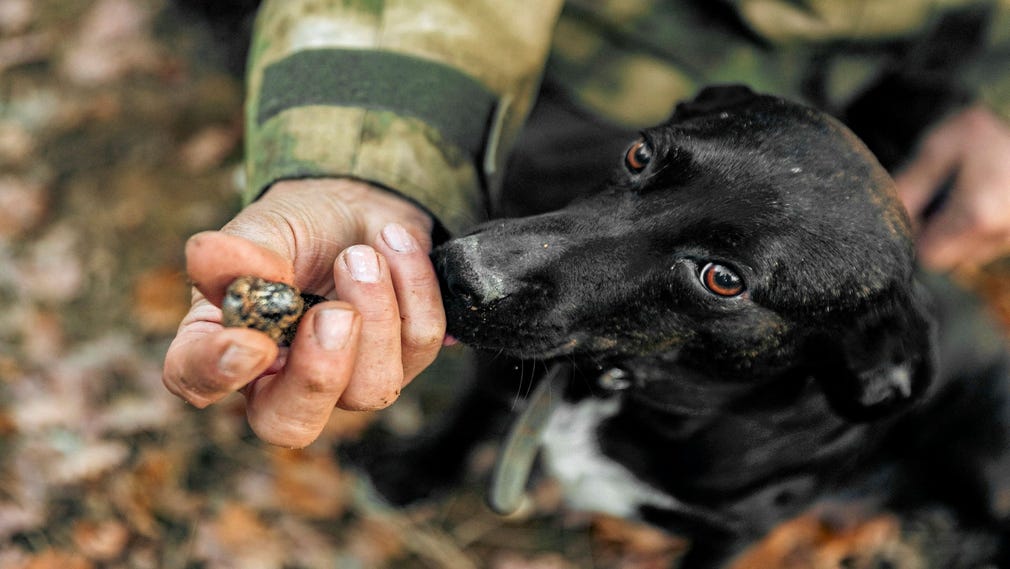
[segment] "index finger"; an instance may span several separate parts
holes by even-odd
[[[220,306],[228,285],[239,276],[252,275],[268,280],[294,284],[293,264],[276,252],[256,244],[244,238],[217,231],[207,231],[193,235],[187,242],[185,251],[188,274],[194,285],[213,305]]]

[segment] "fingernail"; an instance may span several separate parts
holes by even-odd
[[[331,351],[342,349],[346,344],[350,334],[354,314],[350,310],[334,308],[321,309],[315,316],[314,323],[315,334],[319,344],[324,350]]]
[[[382,232],[382,236],[387,245],[395,251],[405,253],[414,251],[417,247],[416,243],[412,236],[401,225],[394,223],[390,223],[383,228]]]
[[[247,378],[255,369],[260,363],[262,359],[262,354],[257,351],[236,343],[232,343],[226,349],[220,358],[218,363],[218,367],[221,372],[229,377],[238,378]]]
[[[363,245],[356,245],[347,249],[344,254],[345,263],[353,279],[359,282],[372,283],[378,282],[380,275],[380,270],[377,255],[370,247]]]

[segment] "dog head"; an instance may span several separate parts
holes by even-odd
[[[599,361],[662,355],[682,366],[710,370],[713,377],[759,378],[803,368],[819,380],[835,409],[854,419],[872,418],[924,391],[931,374],[930,325],[913,279],[913,252],[908,220],[886,172],[852,133],[835,120],[815,110],[739,87],[705,89],[694,101],[680,104],[668,122],[644,131],[615,162],[621,165],[612,180],[598,191],[557,211],[525,218],[493,221],[439,247],[433,255],[442,283],[450,333],[469,345],[525,358],[589,357]]]

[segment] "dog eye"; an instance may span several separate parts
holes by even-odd
[[[628,169],[636,174],[642,172],[649,164],[653,156],[653,150],[650,144],[643,139],[640,139],[632,144],[626,153],[625,158],[625,164]]]
[[[741,277],[728,267],[717,263],[709,262],[701,269],[700,276],[702,284],[711,292],[719,296],[728,297],[736,296],[742,293],[745,287]]]

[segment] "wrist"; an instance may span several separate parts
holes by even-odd
[[[281,180],[272,185],[261,199],[268,201],[276,199],[291,203],[300,203],[304,208],[327,207],[340,212],[344,218],[355,226],[354,232],[367,239],[373,237],[388,223],[394,222],[404,226],[425,247],[429,248],[437,222],[430,213],[410,199],[392,190],[357,179],[341,177]]]

